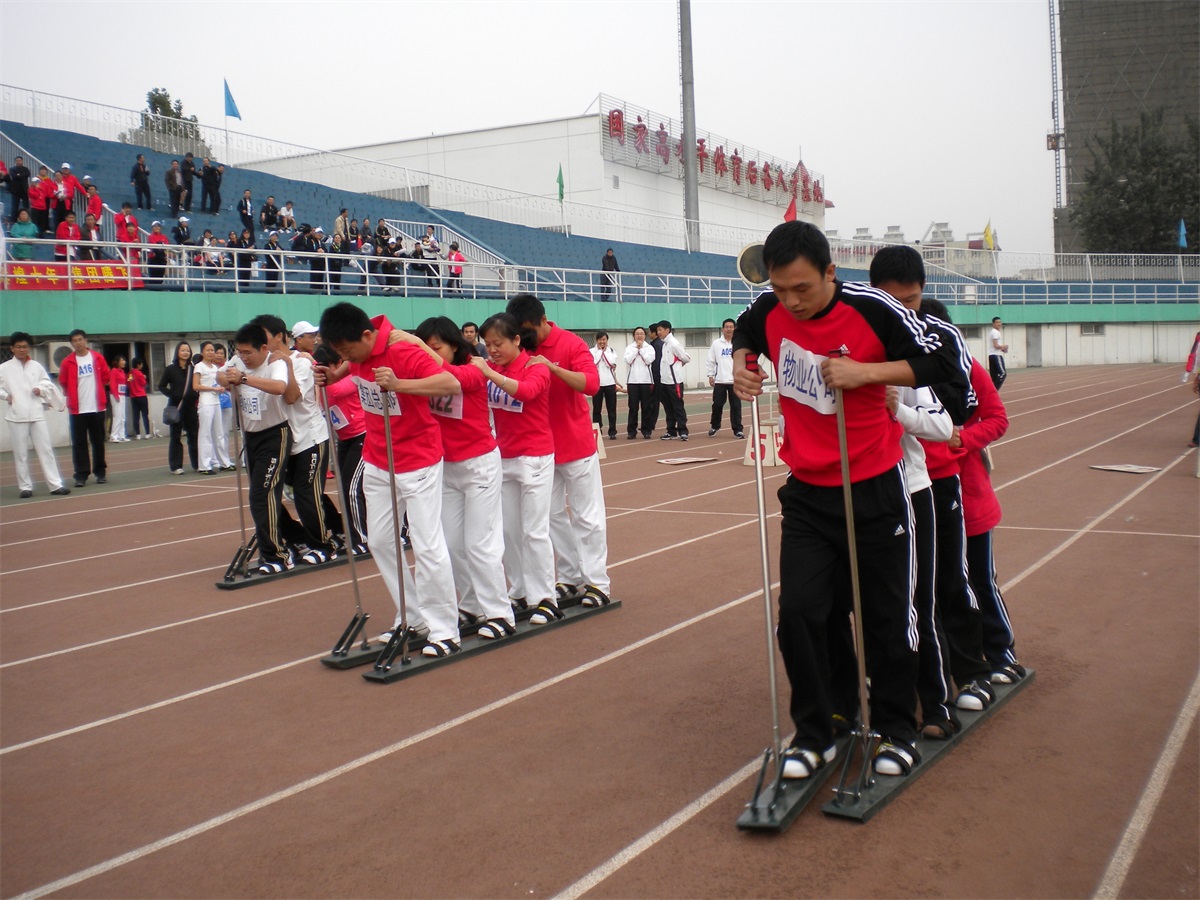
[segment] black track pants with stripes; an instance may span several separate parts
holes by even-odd
[[[254,524],[262,562],[279,562],[286,558],[287,553],[281,532],[283,474],[289,454],[291,439],[287,426],[282,424],[259,432],[245,432],[245,450],[248,469],[249,505]]]

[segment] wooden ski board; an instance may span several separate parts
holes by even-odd
[[[333,560],[315,565],[300,563],[295,564],[292,568],[276,574],[268,575],[261,575],[251,571],[243,576],[237,576],[229,581],[223,579],[215,582],[216,588],[224,590],[235,590],[255,585],[317,571],[321,571],[346,564],[348,560],[346,555],[341,554]],[[371,559],[370,553],[354,557],[357,562]]]
[[[916,745],[922,761],[905,777],[873,776],[873,781],[856,802],[843,802],[836,798],[827,802],[821,809],[827,815],[866,822],[910,786],[977,727],[981,723],[993,715],[1015,695],[1024,689],[1034,680],[1035,672],[1030,668],[1023,679],[1011,685],[993,683],[997,698],[985,711],[957,710],[962,729],[950,739],[942,741],[919,738]]]
[[[585,607],[580,605],[563,608],[564,618],[544,625],[533,625],[527,622],[518,623],[516,633],[511,636],[499,639],[484,639],[474,635],[462,640],[460,652],[444,657],[424,657],[420,647],[408,647],[409,661],[406,665],[398,659],[390,670],[381,672],[374,669],[363,673],[362,677],[369,681],[388,684],[441,665],[452,663],[475,655],[502,647],[537,634],[548,632],[592,616],[620,608],[621,602],[615,600],[602,607]]]
[[[846,734],[836,739],[837,753],[835,758],[807,779],[784,779],[778,800],[772,809],[773,781],[764,784],[758,797],[748,802],[737,820],[737,829],[751,831],[766,831],[780,833],[785,831],[822,789],[832,775],[839,770],[853,736]]]

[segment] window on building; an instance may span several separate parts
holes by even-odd
[[[1105,325],[1102,323],[1085,323],[1080,326],[1082,336],[1103,336],[1105,333]]]

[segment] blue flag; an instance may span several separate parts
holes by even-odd
[[[1186,249],[1188,245],[1187,241],[1185,221],[1182,217],[1179,222],[1178,233],[1178,244],[1181,249]]]
[[[225,117],[234,117],[240,120],[241,118],[238,108],[231,94],[227,80],[224,80]]]

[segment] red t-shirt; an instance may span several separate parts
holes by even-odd
[[[126,370],[113,368],[109,370],[108,386],[112,395],[118,399],[122,399],[128,395],[128,374]]]
[[[339,440],[346,440],[363,434],[366,430],[365,416],[359,396],[358,387],[352,378],[347,377],[328,385],[325,392],[326,399],[332,420]]]
[[[146,397],[147,393],[146,389],[147,383],[147,379],[145,375],[141,370],[134,369],[130,371],[129,382],[129,396],[134,397]]]
[[[511,396],[489,381],[487,387],[488,406],[493,410],[497,442],[503,458],[510,459],[522,456],[547,456],[555,453],[555,444],[550,422],[550,388],[553,377],[544,365],[527,366],[529,355],[522,350],[510,365],[504,366],[491,365],[494,370],[516,382],[518,386],[515,396]]]
[[[371,319],[376,331],[376,339],[371,356],[364,363],[350,363],[350,376],[357,388],[366,423],[366,436],[363,455],[365,461],[387,471],[388,459],[383,416],[383,393],[375,382],[374,369],[385,366],[391,368],[400,379],[419,379],[439,374],[441,369],[424,351],[411,344],[399,343],[389,347],[387,341],[394,326],[382,315]],[[430,466],[442,459],[441,439],[426,397],[388,392],[393,453],[396,472],[409,472]]]
[[[458,462],[484,455],[495,449],[497,444],[492,432],[488,414],[488,392],[491,382],[472,364],[459,366],[443,363],[444,369],[454,375],[461,385],[461,395],[430,398],[430,407],[440,427],[444,458],[449,462]]]
[[[584,392],[576,391],[555,375],[550,375],[550,398],[551,424],[554,440],[555,464],[564,464],[588,457],[596,453],[596,443],[592,426],[590,405],[587,399],[599,390],[599,375],[587,344],[573,333],[560,328],[551,321],[551,331],[535,351],[563,369],[585,374],[586,380]]]
[[[1002,511],[980,453],[982,449],[1005,434],[1008,428],[1008,419],[1005,407],[986,370],[978,360],[972,360],[971,380],[978,399],[978,405],[961,430],[962,449],[950,451],[960,459],[962,500],[966,536],[975,536],[991,530],[1001,521]]]

